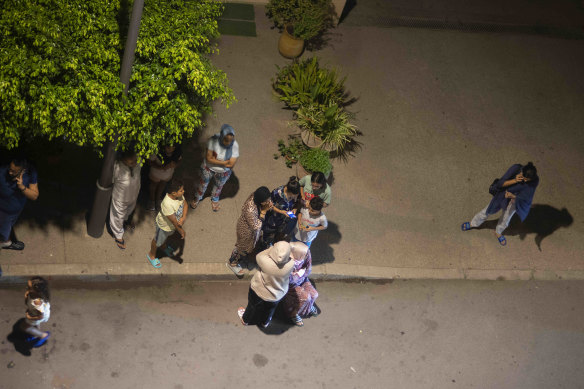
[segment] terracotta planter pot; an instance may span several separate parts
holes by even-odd
[[[281,35],[278,43],[278,47],[280,54],[286,58],[293,59],[301,55],[304,49],[304,40],[295,37],[290,33],[294,30],[292,26],[286,26],[283,31]]]
[[[316,136],[313,132],[303,129],[301,131],[301,138],[303,142],[307,147],[312,148],[321,148],[327,151],[332,152],[336,151],[335,147],[328,143],[324,143],[322,139]]]

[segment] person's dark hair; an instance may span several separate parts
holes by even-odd
[[[38,276],[35,276],[30,279],[31,286],[29,296],[32,298],[40,298],[46,301],[50,301],[50,294],[48,286],[48,282],[43,278]]]
[[[537,170],[535,166],[534,166],[532,162],[528,162],[528,164],[522,167],[522,173],[524,177],[533,180],[538,177],[537,176]]]
[[[311,182],[313,183],[317,183],[323,186],[324,188],[326,185],[326,179],[325,175],[321,172],[313,172],[311,176]]]
[[[170,193],[177,192],[180,188],[184,186],[184,184],[182,180],[178,178],[173,178],[169,184],[168,188],[168,192]]]
[[[323,206],[324,206],[324,202],[320,197],[316,196],[317,197],[313,197],[310,201],[310,207],[314,210],[318,211],[322,210]]]
[[[270,198],[271,194],[268,188],[264,186],[257,188],[253,195],[253,200],[258,209],[259,210],[261,206],[261,203],[265,201]]]
[[[14,164],[15,166],[27,169],[29,164],[26,158],[22,155],[19,155],[12,158],[10,162]]]
[[[297,177],[292,175],[289,179],[289,181],[286,186],[287,191],[294,195],[298,195],[300,192],[300,185]]]
[[[136,152],[132,149],[128,149],[123,151],[120,153],[120,160],[128,159],[129,158],[133,158],[136,154]]]

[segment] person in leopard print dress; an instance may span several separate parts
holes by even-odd
[[[238,262],[251,253],[255,247],[259,237],[266,213],[273,208],[268,187],[262,186],[249,196],[242,208],[242,212],[238,220],[236,227],[236,234],[237,238],[235,247],[228,261],[227,266],[234,274],[240,278],[244,275],[243,269]]]

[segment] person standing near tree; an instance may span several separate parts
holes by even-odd
[[[507,245],[506,238],[502,234],[507,227],[513,215],[517,213],[522,221],[524,221],[530,210],[535,191],[539,183],[539,179],[536,168],[531,161],[525,166],[518,164],[512,165],[502,177],[492,184],[489,190],[493,197],[490,203],[482,210],[475,215],[471,221],[462,223],[461,227],[462,231],[467,231],[473,228],[479,227],[489,216],[503,210],[502,214],[498,221],[495,231],[498,242],[503,246]]]
[[[185,239],[184,223],[186,219],[188,211],[188,206],[184,196],[184,185],[182,180],[174,178],[170,183],[168,192],[161,204],[161,209],[155,220],[156,230],[155,235],[151,242],[151,247],[147,257],[152,266],[159,269],[162,265],[160,261],[156,256],[157,249],[160,248],[165,251],[168,256],[174,255],[174,248],[168,245],[167,240],[171,236],[177,231],[180,235],[181,239]]]
[[[115,161],[113,176],[113,187],[109,223],[117,246],[121,249],[125,249],[126,247],[123,237],[126,229],[132,230],[135,226],[131,220],[137,201],[141,184],[141,167],[137,162],[137,157],[135,151],[124,151],[121,155],[119,160]]]
[[[149,179],[150,180],[149,191],[150,199],[147,208],[150,211],[155,211],[160,209],[160,204],[163,192],[167,184],[173,177],[176,168],[178,167],[182,160],[182,150],[180,146],[177,146],[172,143],[167,143],[160,147],[159,153],[153,155],[149,158],[148,162],[150,166]]]
[[[239,156],[239,146],[235,138],[235,130],[228,124],[222,124],[220,133],[214,135],[208,140],[207,145],[206,155],[200,168],[200,181],[196,190],[195,196],[189,205],[192,209],[196,208],[203,197],[211,178],[214,181],[211,198],[212,211],[218,212],[220,208],[219,201],[219,197],[223,187],[230,177]]]
[[[19,157],[11,160],[11,162],[7,165],[0,167],[0,248],[4,249],[23,250],[25,246],[24,243],[15,239],[11,240],[14,236],[12,229],[24,207],[27,200],[37,200],[39,193],[37,178],[37,173],[33,166],[29,164],[24,157]]]

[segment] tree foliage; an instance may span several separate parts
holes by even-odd
[[[212,40],[218,36],[217,20],[222,11],[222,4],[209,0],[146,0],[143,13],[128,97],[124,103],[121,98],[123,87],[119,80],[121,56],[125,42],[124,32],[131,5],[121,0],[4,0],[0,20],[0,142],[8,149],[18,146],[20,141],[35,137],[60,138],[79,145],[90,145],[98,149],[117,134],[119,148],[124,149],[133,143],[140,156],[146,156],[157,149],[160,142],[170,140],[179,142],[204,125],[203,115],[210,112],[214,100],[219,99],[228,105],[234,100],[225,73],[214,67],[208,57],[217,49]]]

